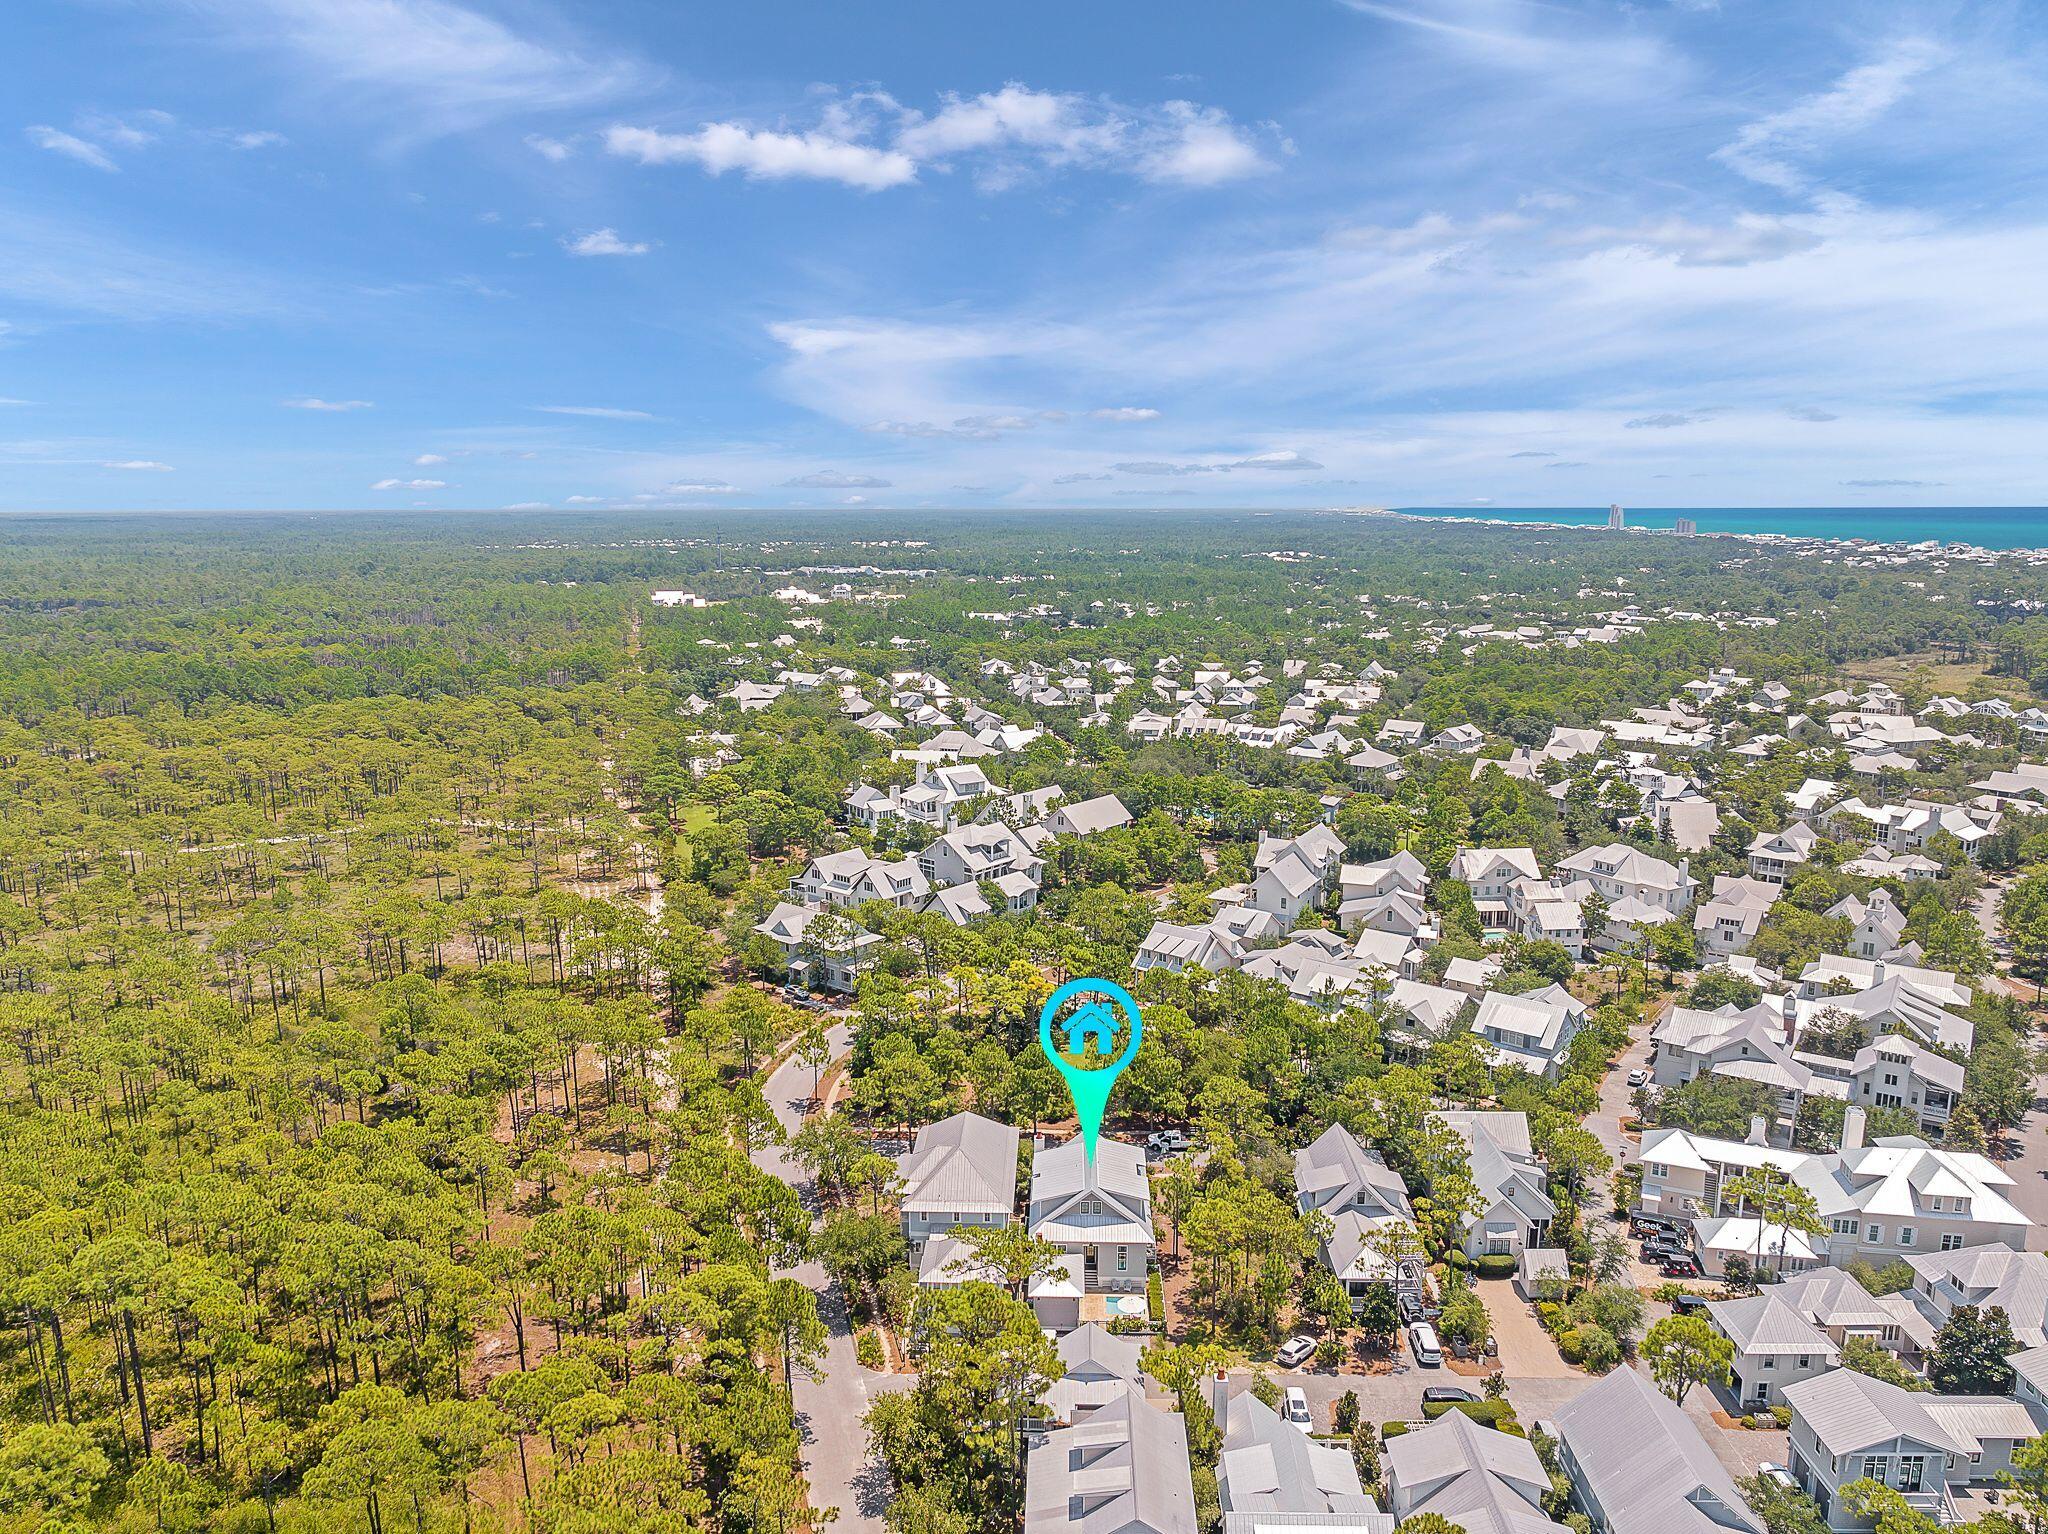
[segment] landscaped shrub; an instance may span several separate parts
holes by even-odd
[[[1155,1323],[1162,1323],[1165,1319],[1165,1307],[1162,1276],[1155,1270],[1148,1275],[1147,1288],[1148,1313],[1151,1321]]]
[[[1346,1434],[1352,1433],[1358,1425],[1361,1417],[1361,1404],[1356,1390],[1347,1390],[1333,1405],[1333,1425],[1336,1431]]]
[[[1564,1314],[1563,1307],[1558,1304],[1550,1302],[1540,1302],[1537,1307],[1538,1321],[1546,1330],[1556,1334],[1561,1319]]]
[[[1382,1442],[1389,1442],[1394,1438],[1402,1435],[1410,1430],[1409,1425],[1406,1421],[1390,1421],[1382,1424],[1380,1432]]]
[[[1604,1374],[1621,1362],[1622,1352],[1619,1341],[1605,1328],[1593,1323],[1582,1323],[1559,1337],[1560,1350],[1567,1362],[1577,1363],[1592,1372]]]
[[[1510,1277],[1517,1271],[1518,1263],[1514,1256],[1507,1254],[1493,1254],[1489,1253],[1477,1259],[1476,1270],[1480,1277],[1496,1279]]]
[[[1335,1338],[1325,1338],[1317,1344],[1315,1356],[1318,1367],[1334,1369],[1341,1361],[1343,1350],[1341,1342]]]
[[[1373,1490],[1381,1480],[1382,1470],[1379,1442],[1375,1437],[1370,1423],[1360,1421],[1350,1431],[1351,1452],[1363,1486],[1368,1491]]]
[[[863,1328],[855,1335],[856,1359],[861,1366],[874,1370],[883,1369],[885,1362],[885,1354],[879,1334],[871,1328]]]
[[[1471,1290],[1462,1290],[1447,1298],[1436,1327],[1446,1339],[1460,1339],[1475,1350],[1481,1349],[1490,1333],[1490,1318],[1482,1301]]]

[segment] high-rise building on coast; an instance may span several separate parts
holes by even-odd
[[[1607,524],[1610,529],[1622,529],[1625,525],[1625,516],[1623,508],[1618,504],[1611,504],[1608,510],[1608,520]]]
[[[1674,530],[1677,535],[1684,536],[1696,535],[1697,525],[1695,519],[1688,517],[1680,517],[1675,520]]]

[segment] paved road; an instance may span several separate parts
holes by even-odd
[[[1630,1072],[1648,1064],[1653,1023],[1646,1021],[1602,1081],[1598,1108],[1587,1124],[1617,1164],[1634,1158],[1636,1145],[1624,1136],[1621,1129],[1622,1118],[1633,1113],[1633,1089],[1626,1081]]]
[[[819,1309],[830,1330],[822,1377],[797,1380],[795,1392],[798,1426],[805,1439],[805,1459],[814,1504],[840,1508],[835,1528],[853,1534],[872,1534],[880,1529],[888,1494],[882,1467],[870,1456],[862,1421],[873,1393],[908,1388],[907,1377],[874,1374],[858,1365],[844,1296],[814,1260],[787,1271],[819,1294]],[[765,1095],[783,1129],[791,1134],[800,1126],[812,1088],[812,1071],[792,1059],[784,1062],[769,1079]],[[797,1188],[815,1210],[812,1188],[803,1170],[776,1146],[767,1146],[753,1157],[758,1166]],[[841,1022],[829,1028],[826,1035],[836,1061],[850,1049],[850,1028]]]

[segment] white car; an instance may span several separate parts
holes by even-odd
[[[1158,1131],[1148,1136],[1144,1142],[1147,1152],[1156,1156],[1164,1156],[1187,1150],[1193,1145],[1191,1139],[1180,1129]]]
[[[1650,1080],[1650,1072],[1644,1068],[1638,1068],[1633,1070],[1628,1074],[1627,1083],[1630,1087],[1641,1087]]]
[[[1288,1421],[1298,1426],[1305,1433],[1312,1432],[1313,1422],[1309,1405],[1305,1392],[1299,1387],[1290,1387],[1284,1392],[1283,1405],[1283,1414]]]
[[[1275,1355],[1276,1361],[1282,1367],[1291,1368],[1299,1366],[1314,1355],[1317,1345],[1313,1338],[1306,1336],[1295,1336],[1282,1345]]]
[[[1759,1464],[1757,1472],[1760,1478],[1770,1481],[1787,1490],[1799,1490],[1798,1482],[1784,1465],[1773,1462],[1764,1462]]]

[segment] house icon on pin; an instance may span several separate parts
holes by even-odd
[[[1112,1054],[1118,1021],[1106,1000],[1089,1000],[1065,1019],[1062,1025],[1065,1031],[1067,1053],[1082,1054],[1091,1042],[1098,1053],[1106,1057]]]

